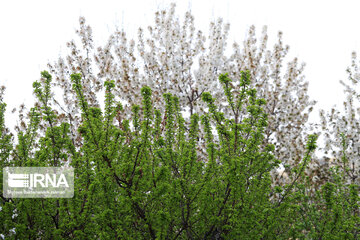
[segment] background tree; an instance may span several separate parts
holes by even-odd
[[[252,80],[252,86],[256,88],[258,96],[265,99],[268,103],[265,110],[268,115],[269,122],[263,144],[272,143],[276,145],[275,155],[285,164],[293,166],[300,161],[304,153],[307,123],[309,115],[315,102],[310,100],[307,93],[308,85],[303,76],[304,64],[300,64],[296,58],[285,63],[289,48],[282,43],[282,33],[279,33],[277,41],[272,49],[267,47],[268,35],[264,26],[260,39],[256,39],[254,26],[250,27],[242,46],[235,42],[231,54],[226,54],[226,49],[228,42],[229,24],[224,24],[222,19],[210,23],[209,33],[206,38],[203,31],[195,29],[194,18],[189,11],[181,22],[175,11],[175,4],[168,9],[155,12],[155,21],[153,25],[148,26],[147,31],[139,27],[137,41],[128,39],[126,32],[119,30],[112,34],[104,46],[94,47],[92,31],[90,26],[86,24],[84,18],[80,18],[80,28],[77,32],[81,41],[79,46],[74,40],[68,43],[69,55],[49,65],[50,72],[54,75],[54,84],[62,89],[64,101],[57,99],[61,106],[59,112],[64,113],[63,117],[72,121],[74,126],[78,126],[80,115],[75,108],[76,102],[75,93],[71,86],[69,75],[76,70],[82,73],[84,86],[84,96],[91,106],[99,106],[99,101],[97,93],[102,89],[104,81],[111,79],[115,81],[115,96],[127,103],[124,108],[127,115],[131,114],[131,104],[140,104],[139,92],[143,85],[153,88],[154,106],[158,108],[163,107],[161,103],[162,95],[168,92],[178,97],[182,112],[187,112],[191,115],[196,113],[200,114],[206,112],[206,105],[200,100],[203,92],[211,90],[218,103],[222,105],[221,109],[228,118],[231,114],[226,106],[226,99],[216,78],[220,73],[228,72],[231,79],[240,79],[240,71],[249,70]],[[240,91],[239,85],[236,81],[233,87],[234,91]],[[73,139],[77,140],[78,134],[72,128]],[[204,147],[206,140],[200,139]]]
[[[324,150],[326,154],[329,154],[333,161],[331,162],[330,166],[337,166],[341,167],[345,174],[348,183],[357,184],[359,185],[360,181],[360,163],[359,159],[360,153],[360,129],[359,122],[360,108],[359,104],[360,96],[358,93],[357,87],[360,79],[359,64],[355,51],[352,55],[352,61],[351,66],[347,69],[348,81],[339,81],[344,87],[346,98],[343,104],[344,107],[342,112],[334,107],[327,114],[323,109],[320,113],[321,121],[321,125],[324,136],[325,143]],[[320,164],[324,164],[322,161]]]

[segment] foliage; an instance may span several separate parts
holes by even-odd
[[[209,91],[202,94],[202,100],[208,105],[204,115],[193,114],[189,121],[182,117],[179,98],[167,92],[163,97],[164,110],[156,109],[153,104],[152,89],[146,86],[141,89],[142,104],[132,106],[132,116],[126,117],[121,103],[115,100],[114,81],[105,81],[105,103],[103,109],[91,106],[85,97],[82,74],[71,74],[72,86],[76,94],[81,115],[81,124],[77,130],[81,136],[81,144],[78,148],[71,139],[70,124],[57,120],[61,117],[52,109],[50,101],[52,76],[44,70],[42,80],[34,83],[34,92],[40,102],[31,110],[27,130],[18,132],[18,143],[12,148],[11,137],[6,144],[2,144],[1,153],[12,153],[1,161],[2,166],[60,166],[69,165],[75,167],[75,196],[70,199],[10,199],[2,198],[0,216],[2,222],[1,231],[6,238],[15,239],[225,239],[258,239],[319,238],[335,234],[348,239],[355,239],[359,231],[358,190],[354,185],[347,186],[340,181],[326,184],[315,196],[308,194],[304,172],[316,147],[316,135],[310,135],[303,160],[293,169],[294,177],[289,185],[272,187],[271,171],[281,163],[273,155],[275,149],[273,145],[262,146],[268,121],[264,108],[266,101],[257,97],[256,89],[251,87],[250,72],[242,72],[239,81],[240,91],[236,92],[232,87],[232,81],[226,74],[219,77],[232,116],[228,118],[220,111],[215,99]],[[199,137],[206,139],[206,162],[198,156]],[[39,134],[39,125],[47,125],[44,135]],[[204,129],[204,136],[199,130],[201,124]],[[215,129],[218,137],[213,134]]]
[[[77,32],[81,41],[81,48],[74,40],[68,43],[70,54],[49,65],[49,72],[42,71],[40,80],[33,83],[36,104],[27,113],[24,104],[19,111],[19,124],[16,128],[17,135],[13,136],[5,125],[6,105],[3,100],[4,87],[0,89],[0,164],[2,168],[9,166],[72,166],[75,170],[75,196],[70,199],[15,199],[0,197],[0,234],[7,239],[329,239],[358,239],[360,227],[358,161],[358,111],[354,102],[358,97],[355,88],[344,83],[348,97],[345,103],[345,116],[335,109],[329,114],[321,113],[323,131],[326,142],[325,150],[332,154],[332,160],[324,163],[325,158],[313,159],[317,138],[307,127],[308,116],[315,102],[308,99],[306,82],[302,73],[305,66],[294,59],[283,66],[289,47],[283,45],[281,32],[273,49],[268,49],[266,27],[257,45],[254,27],[250,27],[242,49],[236,42],[230,55],[225,54],[229,25],[219,20],[211,24],[208,38],[195,29],[193,16],[187,11],[182,24],[175,14],[175,7],[155,13],[155,26],[148,26],[148,35],[140,28],[137,42],[127,39],[125,31],[118,31],[111,35],[104,47],[94,47],[91,28],[80,17],[80,28]],[[360,75],[354,54],[352,67],[348,70],[350,80],[356,85]],[[285,165],[285,170],[278,176],[279,165]],[[62,100],[57,99],[58,89],[62,89]]]

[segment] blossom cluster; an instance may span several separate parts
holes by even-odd
[[[345,173],[345,177],[349,183],[360,184],[360,169],[359,171],[360,163],[359,159],[360,155],[360,104],[360,96],[357,89],[360,79],[360,72],[359,65],[360,63],[355,52],[353,52],[352,57],[351,66],[347,68],[348,81],[339,81],[344,86],[344,90],[346,97],[345,101],[343,103],[343,111],[333,108],[328,112],[320,111],[321,123],[322,131],[324,135],[325,145],[323,148],[324,152],[331,155],[333,160],[332,166],[339,166]]]
[[[222,110],[226,116],[230,117],[221,85],[217,77],[222,73],[228,73],[231,79],[240,79],[240,71],[250,71],[252,86],[256,88],[258,97],[266,99],[266,112],[268,116],[268,126],[265,132],[264,146],[269,143],[276,144],[276,157],[282,161],[287,171],[289,166],[294,166],[300,162],[304,153],[308,118],[315,101],[310,100],[308,93],[308,83],[303,76],[304,65],[296,58],[288,62],[284,61],[288,56],[289,47],[283,43],[281,31],[273,48],[268,47],[268,36],[266,26],[262,30],[261,38],[257,39],[255,26],[251,26],[243,43],[233,42],[231,54],[226,54],[230,24],[224,23],[221,18],[211,23],[207,36],[203,31],[196,29],[193,16],[189,11],[181,21],[175,12],[175,3],[170,8],[156,12],[154,24],[138,30],[137,40],[129,39],[125,31],[119,29],[110,35],[107,42],[102,46],[95,47],[91,28],[81,16],[80,27],[77,31],[80,41],[68,41],[69,54],[65,57],[61,57],[54,63],[49,63],[49,69],[55,80],[54,85],[62,90],[62,100],[54,100],[59,112],[63,113],[63,121],[70,121],[72,136],[75,142],[79,137],[75,130],[81,122],[81,116],[77,109],[77,100],[69,77],[72,72],[82,73],[85,99],[93,106],[98,106],[105,80],[115,80],[115,94],[117,101],[125,103],[125,113],[131,115],[131,105],[141,103],[140,90],[143,86],[149,86],[153,91],[154,108],[164,110],[163,93],[170,93],[178,97],[185,118],[195,113],[202,114],[209,110],[201,99],[202,92],[210,91],[218,104],[224,106]],[[240,91],[241,87],[238,82],[233,84],[233,91]],[[200,156],[205,153],[199,148]]]

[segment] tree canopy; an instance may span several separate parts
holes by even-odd
[[[250,28],[242,49],[236,42],[230,55],[225,54],[229,26],[220,20],[211,24],[208,38],[195,29],[193,16],[187,12],[182,24],[175,14],[175,6],[155,14],[155,24],[148,27],[148,34],[139,28],[138,41],[128,40],[124,31],[115,32],[103,47],[94,47],[91,28],[80,17],[80,28],[77,32],[81,41],[80,48],[74,40],[68,43],[69,55],[49,65],[48,71],[41,72],[41,78],[32,84],[36,102],[28,112],[23,105],[19,111],[19,124],[16,128],[16,136],[7,128],[5,118],[6,103],[2,99],[5,88],[0,88],[0,167],[25,167],[72,166],[75,171],[74,198],[30,199],[0,197],[0,236],[6,239],[359,239],[360,221],[357,146],[358,133],[357,110],[353,102],[357,97],[355,89],[344,83],[348,96],[344,116],[334,110],[328,114],[321,112],[323,133],[327,140],[325,150],[333,154],[334,162],[323,164],[324,159],[315,159],[314,155],[320,130],[310,131],[307,120],[315,102],[308,99],[306,82],[302,73],[304,66],[295,59],[283,66],[289,48],[282,43],[281,32],[273,49],[268,49],[266,27],[259,42],[256,38],[254,26]],[[350,80],[356,85],[359,77],[355,54],[353,64],[348,71]],[[280,165],[286,169],[279,173]]]

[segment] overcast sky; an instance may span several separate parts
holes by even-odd
[[[154,18],[154,12],[159,9],[166,8],[172,1],[177,3],[177,13],[182,17],[190,7],[195,19],[196,28],[207,30],[209,22],[219,17],[230,23],[230,39],[242,42],[249,26],[254,24],[260,32],[262,25],[268,25],[270,42],[276,40],[276,34],[280,29],[284,34],[284,43],[290,45],[289,55],[306,63],[305,76],[310,83],[309,92],[311,98],[318,101],[318,107],[327,109],[334,104],[341,104],[343,90],[338,80],[346,78],[345,70],[350,63],[352,51],[360,51],[360,18],[358,1],[309,1],[305,0],[297,1],[286,0],[282,1],[258,0],[221,0],[166,1],[154,0],[80,1],[71,0],[53,1],[0,1],[0,85],[5,85],[7,89],[5,99],[9,106],[8,111],[24,102],[30,103],[32,99],[32,82],[38,79],[41,71],[45,69],[47,62],[56,60],[60,54],[65,52],[66,42],[76,37],[75,30],[78,25],[78,16],[84,16],[93,28],[95,42],[102,45],[117,25],[127,30],[129,37],[136,37],[136,32],[139,26],[146,27]]]

